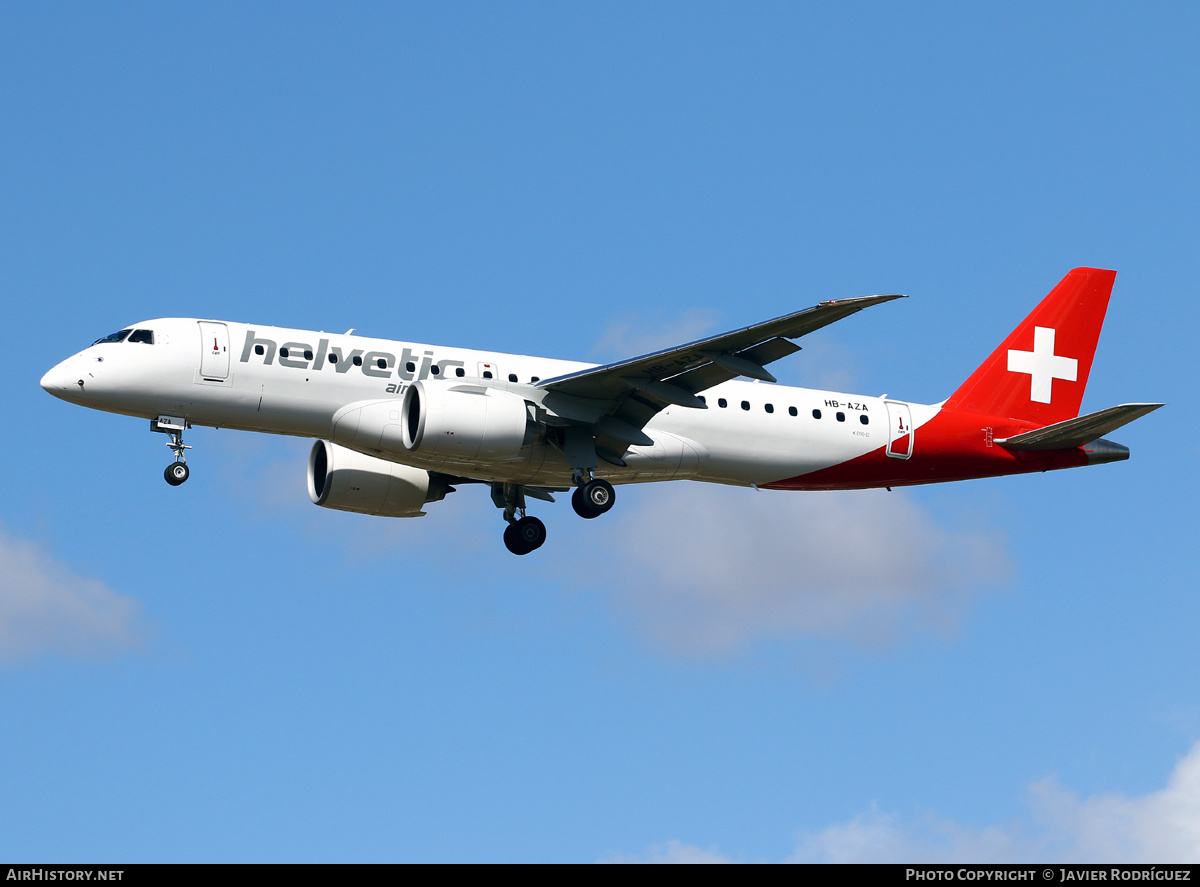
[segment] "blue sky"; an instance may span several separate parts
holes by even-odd
[[[0,855],[10,859],[280,861],[803,859],[1200,859],[1200,662],[1195,567],[1198,167],[1196,12],[1182,4],[854,4],[184,5],[9,4],[0,9],[0,281],[10,329],[0,528]],[[190,435],[192,480],[175,490],[161,481],[169,453],[141,421],[76,409],[36,385],[43,371],[103,334],[148,317],[204,316],[580,359],[608,359],[806,307],[822,299],[882,292],[911,294],[807,338],[804,351],[771,368],[786,382],[935,402],[947,396],[1068,269],[1083,264],[1119,270],[1084,409],[1152,399],[1170,406],[1112,435],[1134,451],[1127,464],[891,493],[787,494],[682,485],[626,489],[603,521],[580,522],[565,503],[539,508],[551,540],[535,557],[512,558],[500,543],[501,520],[479,490],[463,489],[416,521],[387,521],[316,509],[305,496],[306,442],[199,428]]]

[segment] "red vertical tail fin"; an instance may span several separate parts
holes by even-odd
[[[1078,416],[1116,272],[1091,268],[1077,268],[1069,272],[1043,300],[946,402],[944,407],[1035,422],[1046,425]]]

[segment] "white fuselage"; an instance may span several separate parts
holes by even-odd
[[[127,341],[95,344],[54,367],[42,380],[43,387],[60,398],[98,409],[151,419],[161,415],[184,417],[191,424],[332,440],[334,415],[350,403],[394,399],[398,411],[405,386],[412,381],[442,379],[481,383],[539,402],[545,393],[534,382],[586,369],[588,363],[239,323],[172,318],[147,321],[134,328],[153,332],[153,343]],[[601,463],[596,473],[615,483],[687,479],[743,485],[767,484],[842,463],[888,444],[888,410],[881,398],[731,380],[703,392],[708,410],[672,406],[657,414],[645,428],[654,446],[632,446],[624,457],[627,468]],[[402,461],[420,468],[486,480],[550,486],[570,486],[572,472],[560,450],[542,441],[532,441],[517,460],[465,462],[408,454]],[[914,430],[938,412],[936,406],[907,404]]]

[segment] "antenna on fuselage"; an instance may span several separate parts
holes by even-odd
[[[345,335],[350,335],[354,333],[356,328],[350,328],[350,329],[346,331]]]

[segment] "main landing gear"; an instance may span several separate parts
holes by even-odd
[[[504,542],[509,551],[518,555],[525,555],[539,548],[544,544],[547,534],[546,528],[542,521],[526,513],[526,494],[549,501],[554,501],[549,491],[543,488],[526,488],[519,484],[495,482],[492,486],[492,498],[497,507],[504,509],[504,518],[508,524],[503,535]],[[582,478],[572,494],[572,505],[577,514],[587,519],[595,518],[611,509],[615,501],[615,491],[608,481],[594,477]]]
[[[183,443],[182,437],[183,431],[190,427],[184,418],[178,417],[160,416],[156,419],[151,420],[152,431],[168,434],[170,438],[166,445],[171,449],[175,456],[175,461],[164,469],[164,476],[167,483],[173,486],[178,486],[185,482],[191,474],[186,462],[185,451],[191,447]]]
[[[588,519],[593,519],[610,510],[615,502],[615,491],[611,484],[605,480],[598,478],[592,478],[574,489],[571,500],[572,507],[579,516]]]
[[[545,541],[547,533],[544,523],[536,517],[527,515],[517,520],[512,521],[506,528],[503,535],[504,542],[509,551],[518,555],[528,554],[540,547]]]
[[[497,482],[492,484],[492,498],[497,507],[504,508],[504,518],[508,523],[503,535],[504,542],[509,551],[517,555],[525,555],[544,545],[547,534],[544,523],[537,518],[526,514],[525,493],[523,485]]]

